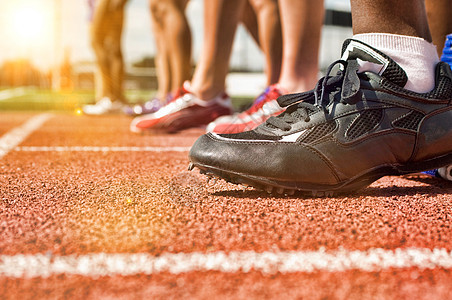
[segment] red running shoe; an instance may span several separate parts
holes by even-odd
[[[207,131],[212,132],[229,134],[242,132],[254,129],[255,128],[266,121],[269,117],[277,115],[284,111],[284,109],[280,107],[276,100],[277,98],[285,93],[277,83],[266,88],[265,91],[256,98],[252,106],[247,110],[235,115],[221,117],[210,123],[207,127]]]
[[[204,126],[221,116],[230,115],[232,111],[231,99],[225,92],[208,101],[201,100],[189,91],[189,85],[187,82],[184,86],[185,93],[161,108],[157,112],[137,117],[133,120],[130,126],[130,131],[139,133],[146,131],[161,131],[171,133],[190,128]]]

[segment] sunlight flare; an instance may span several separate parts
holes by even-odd
[[[42,2],[26,1],[15,1],[10,4],[10,10],[8,23],[8,27],[10,32],[10,36],[14,38],[15,44],[24,45],[31,45],[48,43],[52,35],[52,8]]]

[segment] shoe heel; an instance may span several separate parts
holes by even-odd
[[[437,169],[432,170],[423,172],[422,173],[439,178],[446,179],[444,180],[452,181],[452,165],[448,165],[448,166]]]
[[[441,57],[441,61],[446,62],[450,65],[452,66],[452,34],[447,35],[447,36]]]
[[[447,180],[452,181],[452,165],[448,165],[448,166],[438,169],[438,173],[440,177]]]
[[[422,173],[436,177],[445,179],[451,181],[452,181],[452,165],[449,165],[438,169],[434,169],[429,171],[422,172]],[[443,50],[443,52],[441,56],[441,61],[445,62],[452,66],[452,34],[448,34],[450,35],[447,35]]]

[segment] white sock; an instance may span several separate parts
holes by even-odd
[[[426,41],[422,38],[416,37],[382,33],[370,33],[366,34],[358,34],[353,36],[353,39],[361,41],[381,51],[387,55],[403,68],[407,75],[408,81],[404,88],[415,92],[422,93],[431,91],[435,86],[435,67],[439,60],[435,45]]]

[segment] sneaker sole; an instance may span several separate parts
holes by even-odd
[[[401,175],[420,172],[441,167],[452,163],[452,153],[446,155],[417,163],[408,165],[381,166],[366,173],[336,185],[317,185],[310,183],[281,181],[274,179],[251,175],[219,169],[219,168],[198,163],[190,163],[189,171],[196,167],[200,170],[200,173],[211,177],[217,177],[231,183],[236,184],[248,185],[271,194],[276,193],[282,195],[293,195],[296,193],[303,195],[310,195],[314,197],[331,197],[338,194],[348,193],[352,193],[367,186],[382,177],[387,176]]]

